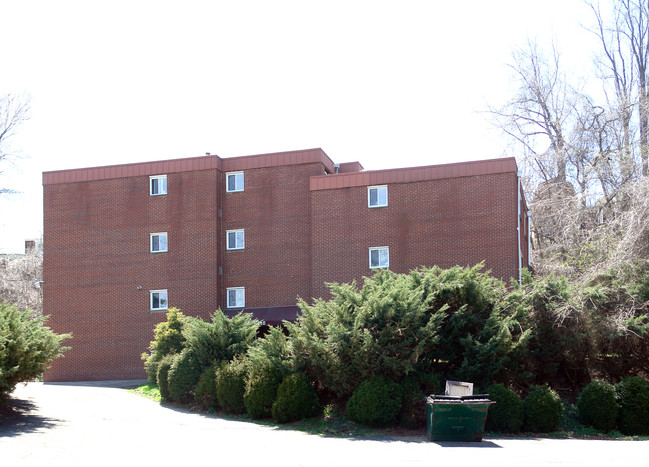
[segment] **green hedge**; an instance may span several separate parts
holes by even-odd
[[[304,418],[312,417],[318,414],[320,410],[320,406],[317,395],[305,373],[297,373],[286,376],[278,388],[276,399],[272,406],[272,418],[281,423],[300,420]]]
[[[602,381],[592,381],[580,393],[577,400],[577,407],[579,420],[584,424],[599,430],[608,431],[613,430],[616,426],[618,414],[618,405],[616,401],[616,391],[612,384]]]
[[[216,365],[212,365],[203,372],[200,377],[193,392],[195,402],[203,407],[205,410],[218,407],[219,405],[217,397],[216,378]]]
[[[169,354],[164,357],[158,362],[157,367],[157,373],[156,378],[159,388],[162,399],[167,400],[171,400],[168,387],[168,374],[172,364],[174,356],[173,354]]]
[[[362,382],[359,386],[353,393],[347,404],[347,414],[350,419],[359,423],[370,426],[385,426],[395,422],[402,406],[402,389],[400,385],[381,376],[376,376],[366,381]]]
[[[189,349],[184,349],[181,353],[174,356],[167,376],[168,382],[168,388],[170,399],[176,402],[186,403],[193,400],[193,391],[201,374],[201,367],[194,355]]]
[[[254,419],[270,418],[272,414],[272,407],[277,395],[278,388],[281,381],[281,377],[274,368],[270,366],[259,366],[251,368],[246,384],[246,389],[244,395],[244,403],[248,414]]]
[[[219,404],[226,412],[237,414],[245,413],[246,409],[244,402],[244,396],[248,371],[248,363],[247,359],[239,357],[235,357],[232,361],[223,363],[216,371],[216,393]]]
[[[527,431],[545,433],[556,431],[560,425],[563,409],[560,398],[556,392],[546,385],[540,386],[533,386],[531,391],[525,399],[523,404],[524,414],[524,426]]]
[[[518,433],[523,425],[523,403],[518,395],[503,384],[493,384],[486,389],[486,393],[489,394],[489,399],[497,403],[489,406],[488,415],[486,421],[485,430],[492,431],[510,433]]]
[[[620,408],[618,425],[621,432],[628,435],[644,435],[649,434],[649,384],[642,378],[638,376],[631,376],[623,379],[616,387]]]

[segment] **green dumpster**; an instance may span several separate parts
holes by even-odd
[[[489,400],[488,395],[467,395],[463,396],[428,396],[427,401],[426,413],[427,425],[427,437],[432,441],[481,441],[489,406],[495,402]]]

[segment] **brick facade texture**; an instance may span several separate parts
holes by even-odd
[[[180,162],[168,165],[179,170],[167,172],[167,195],[149,196],[149,175],[161,174],[155,162],[145,166],[109,168],[113,178],[102,178],[103,171],[73,172],[78,181],[68,181],[70,174],[44,173],[44,311],[54,332],[74,334],[64,358],[55,360],[43,378],[47,381],[137,379],[146,377],[140,355],[146,351],[155,325],[165,319],[164,311],[150,311],[149,290],[168,289],[169,306],[180,308],[185,314],[206,318],[219,307],[225,310],[227,287],[245,287],[246,308],[295,305],[299,297],[309,301],[314,297],[329,297],[325,282],[346,282],[370,275],[369,247],[389,246],[390,270],[403,273],[421,265],[464,266],[483,261],[496,277],[507,279],[518,276],[517,205],[517,181],[516,170],[388,184],[388,207],[367,208],[367,186],[343,186],[317,190],[310,187],[310,179],[331,172],[333,164],[320,149],[291,154],[290,164],[277,157],[231,160],[227,170],[244,169],[244,192],[226,193],[226,171],[220,169],[220,161],[198,160],[202,169],[188,168]],[[149,234],[157,232],[168,232],[168,252],[150,253]],[[226,230],[245,230],[245,249],[226,250]],[[527,266],[526,210],[523,198],[521,220],[523,266]]]

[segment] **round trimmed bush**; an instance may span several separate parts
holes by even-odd
[[[205,410],[217,407],[218,405],[216,386],[216,364],[209,367],[201,374],[194,390],[194,399],[196,403],[201,405]]]
[[[174,357],[168,375],[168,389],[171,400],[182,403],[187,403],[193,399],[193,391],[202,372],[201,368],[194,355],[189,349],[185,349]]]
[[[168,374],[173,360],[174,354],[169,354],[160,360],[157,366],[157,375],[156,377],[160,392],[161,396],[164,400],[171,400],[168,388]]]
[[[642,435],[649,434],[649,384],[642,378],[638,376],[631,376],[623,379],[616,387],[620,408],[618,426],[621,432],[627,435]]]
[[[396,421],[402,405],[402,389],[400,385],[381,376],[374,376],[374,377],[361,383],[353,393],[347,404],[347,414],[350,419],[359,423],[370,426],[385,426]]]
[[[518,395],[513,391],[499,382],[498,384],[493,384],[486,389],[486,393],[489,394],[489,399],[497,403],[489,406],[485,427],[487,431],[503,432],[508,433],[518,433],[523,425],[523,403]]]
[[[585,425],[590,426],[596,429],[608,432],[615,428],[618,415],[618,406],[616,400],[616,393],[613,385],[604,381],[592,381],[580,393],[577,400],[577,407],[579,420]]]
[[[253,367],[248,375],[244,397],[244,403],[248,414],[253,418],[258,419],[271,417],[272,413],[272,406],[275,401],[281,378],[276,370],[269,365]]]
[[[248,361],[244,358],[235,357],[232,361],[223,363],[216,372],[216,394],[219,405],[227,412],[235,414],[241,414],[245,413],[246,409],[244,402],[244,397],[248,367]]]
[[[312,417],[318,414],[320,410],[320,404],[316,393],[312,386],[310,381],[304,372],[287,375],[277,389],[277,396],[275,401],[272,405],[272,418],[281,423],[300,420],[304,418]]]
[[[533,386],[531,391],[525,399],[523,404],[524,418],[524,426],[527,431],[545,433],[556,431],[559,427],[562,415],[563,409],[560,398],[557,393],[546,384],[541,386]]]

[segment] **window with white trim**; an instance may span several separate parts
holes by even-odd
[[[387,189],[387,185],[380,186],[372,186],[368,187],[368,207],[383,207],[388,205]]]
[[[369,265],[370,269],[381,268],[389,268],[389,247],[385,247],[375,247],[369,248]]]
[[[236,230],[230,230],[226,231],[226,235],[227,239],[226,244],[226,250],[236,250],[245,248],[245,238],[243,229],[238,229]]]
[[[240,172],[230,172],[226,173],[226,192],[235,192],[244,191],[244,177],[243,172],[239,171]]]
[[[152,196],[163,195],[167,194],[167,175],[157,175],[155,176],[150,176],[150,195]]]
[[[167,310],[168,306],[167,296],[167,292],[166,288],[161,290],[150,290],[150,310],[153,311],[163,310]]]
[[[227,308],[243,308],[245,305],[245,287],[234,287],[232,288],[227,288]]]
[[[167,252],[168,242],[167,232],[160,233],[150,233],[150,252],[152,253],[163,252]]]

